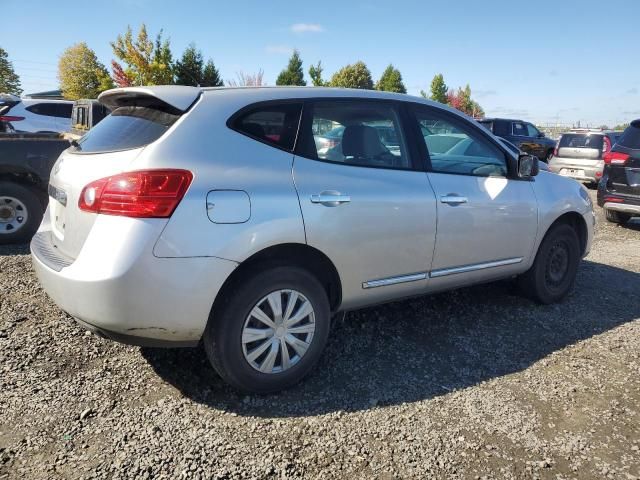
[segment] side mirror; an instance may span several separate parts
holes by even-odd
[[[538,137],[539,138],[545,138],[545,134],[543,132],[539,132]]]
[[[537,175],[539,172],[538,158],[535,156],[527,154],[520,154],[518,158],[517,165],[517,174],[519,178],[531,178]]]

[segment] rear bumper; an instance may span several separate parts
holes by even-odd
[[[603,206],[604,209],[609,210],[626,213],[633,215],[640,216],[640,205],[627,204],[623,203],[605,202]]]
[[[573,178],[580,181],[591,182],[599,182],[603,174],[604,166],[604,161],[593,161],[592,164],[586,165],[580,162],[572,162],[572,160],[555,157],[549,162],[549,170],[554,173]],[[580,173],[573,173],[570,171],[576,171]]]
[[[50,232],[44,222],[31,246],[34,269],[44,289],[60,308],[67,312],[86,328],[104,337],[125,343],[152,346],[184,346],[196,344],[203,334],[214,299],[225,281],[238,264],[218,258],[156,258],[152,252],[153,246],[163,226],[134,219],[111,218],[98,218],[77,259],[66,265],[54,262],[47,255],[55,254],[55,249],[46,250]],[[118,222],[129,222],[126,229],[111,229]],[[112,231],[107,242],[103,237],[104,231]],[[125,231],[126,235],[112,233]]]

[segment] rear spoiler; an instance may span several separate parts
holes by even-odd
[[[183,86],[152,86],[148,87],[129,87],[107,90],[98,96],[98,101],[107,107],[112,111],[119,107],[128,106],[163,106],[169,110],[173,110],[177,114],[181,114],[188,110],[199,97],[201,93],[201,89],[197,87]]]

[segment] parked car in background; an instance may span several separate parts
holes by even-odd
[[[71,114],[71,133],[77,136],[82,136],[111,112],[109,109],[94,99],[81,99],[74,102]]]
[[[222,378],[241,391],[263,393],[283,389],[301,380],[317,362],[327,342],[332,313],[483,282],[516,277],[524,294],[544,304],[561,301],[571,290],[581,258],[589,252],[594,224],[592,205],[585,188],[572,180],[543,172],[538,177],[537,157],[511,154],[492,134],[456,110],[428,100],[386,92],[342,89],[258,88],[229,89],[167,86],[115,89],[101,94],[98,100],[114,111],[61,155],[51,174],[49,209],[31,243],[33,265],[46,292],[85,327],[107,338],[140,345],[185,346],[203,343],[210,361]],[[340,150],[331,156],[315,143],[318,124],[341,127]]]
[[[561,135],[549,164],[550,170],[561,175],[570,177],[589,184],[595,187],[602,177],[605,163],[604,158],[623,132],[605,131],[598,129],[573,129]]]
[[[506,149],[510,151],[516,158],[520,155],[525,153],[512,143],[505,139],[501,137],[496,137],[500,143],[504,145]],[[539,162],[539,169],[543,171],[549,171],[549,168],[546,162]]]
[[[0,244],[28,242],[40,224],[48,200],[47,189],[51,169],[61,152],[69,146],[69,141],[56,134],[14,134],[0,135]]]
[[[599,206],[604,208],[607,221],[618,223],[625,223],[635,216],[640,216],[640,119],[631,122],[610,151],[603,156],[605,165],[602,178],[598,185],[597,201]]]
[[[546,162],[552,157],[555,146],[555,141],[546,137],[544,133],[539,131],[533,124],[520,120],[497,118],[485,118],[477,121],[497,136],[501,137],[515,145],[521,150],[530,154],[537,156],[541,161]]]
[[[34,98],[21,98],[13,96],[3,96],[0,100],[0,107],[2,111],[0,115],[0,121],[9,125],[3,128],[7,131],[11,130],[24,133],[59,133],[68,132],[71,127],[71,115],[73,102],[69,101]]]

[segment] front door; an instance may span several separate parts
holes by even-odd
[[[475,128],[452,114],[428,107],[416,106],[414,112],[424,139],[430,167],[428,177],[437,199],[437,235],[434,256],[430,272],[432,278],[430,288],[438,288],[493,279],[522,271],[525,260],[531,255],[537,232],[537,204],[530,181],[510,179],[506,154],[497,143],[479,127]]]
[[[360,100],[327,100],[306,103],[293,170],[294,181],[298,192],[308,244],[323,252],[333,261],[341,278],[343,291],[343,308],[353,308],[363,305],[424,292],[428,283],[428,270],[431,263],[435,239],[436,207],[434,194],[428,184],[427,173],[414,169],[401,126],[400,113],[395,102]]]

